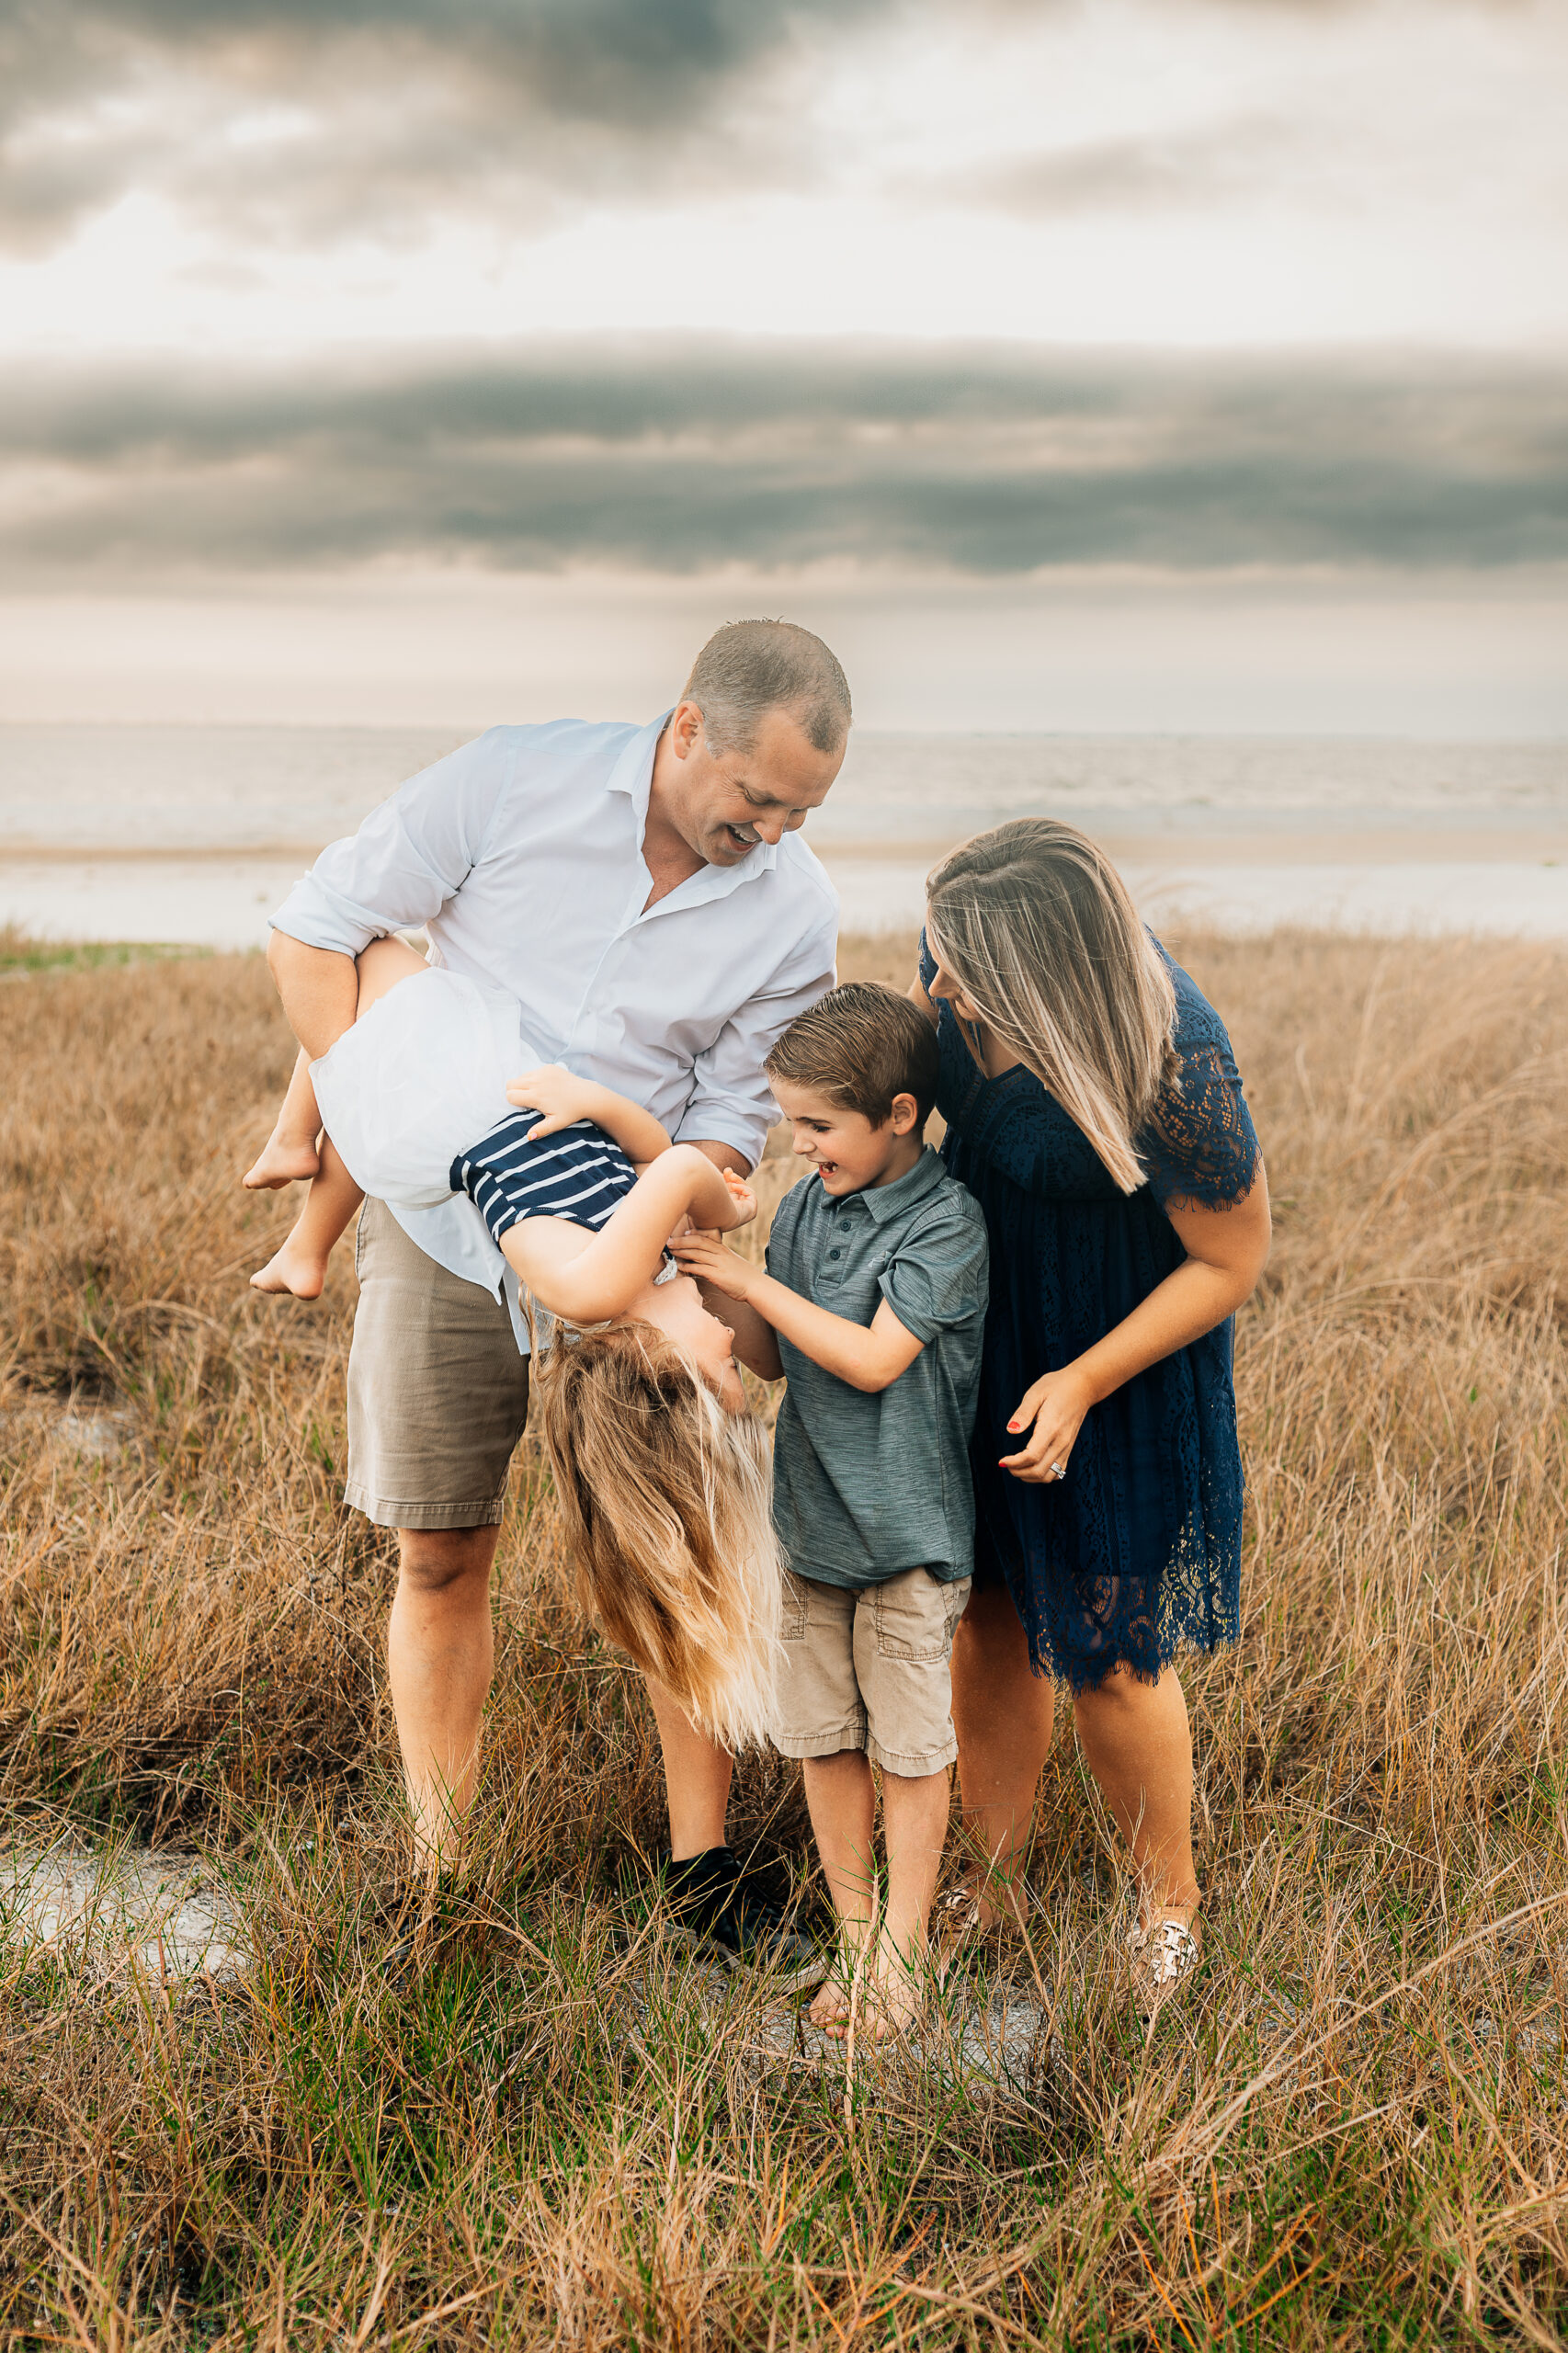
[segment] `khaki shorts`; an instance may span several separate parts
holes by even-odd
[[[915,1568],[864,1588],[839,1587],[786,1572],[776,1745],[785,1756],[809,1759],[859,1749],[881,1768],[910,1779],[937,1771],[953,1762],[958,1751],[951,1718],[950,1657],[954,1632],[970,1594],[970,1580],[941,1584],[926,1568]]]
[[[345,1499],[380,1526],[425,1530],[494,1525],[502,1518],[510,1458],[528,1417],[528,1362],[518,1349],[507,1310],[494,1295],[442,1268],[410,1240],[382,1201],[366,1199],[356,1238],[356,1268],[361,1286],[348,1364],[349,1459]]]

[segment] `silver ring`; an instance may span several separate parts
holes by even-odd
[[[1050,1467],[1051,1476],[1059,1481],[1064,1478],[1064,1469],[1060,1463],[1052,1463]]]

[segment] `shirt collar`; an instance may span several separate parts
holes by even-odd
[[[606,788],[631,799],[636,822],[636,842],[640,857],[645,831],[653,763],[659,740],[676,706],[672,706],[633,736],[616,763]],[[776,867],[781,846],[760,841],[745,858],[732,868],[705,865],[649,913],[657,915],[675,901],[683,905],[728,894],[733,889]]]
[[[940,1181],[946,1172],[941,1157],[933,1147],[926,1145],[914,1167],[891,1185],[867,1188],[845,1199],[861,1202],[873,1220],[880,1224],[910,1209]]]

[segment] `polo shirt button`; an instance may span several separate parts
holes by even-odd
[[[841,1250],[836,1247],[832,1249],[828,1252],[827,1256],[830,1260],[837,1259],[841,1255]]]

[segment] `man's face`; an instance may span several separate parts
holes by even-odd
[[[672,716],[667,736],[673,756],[665,813],[687,846],[708,864],[727,868],[740,863],[760,841],[777,844],[784,832],[797,830],[825,798],[842,765],[845,749],[820,753],[788,712],[775,709],[762,717],[751,749],[713,753],[698,706],[684,701]]]

